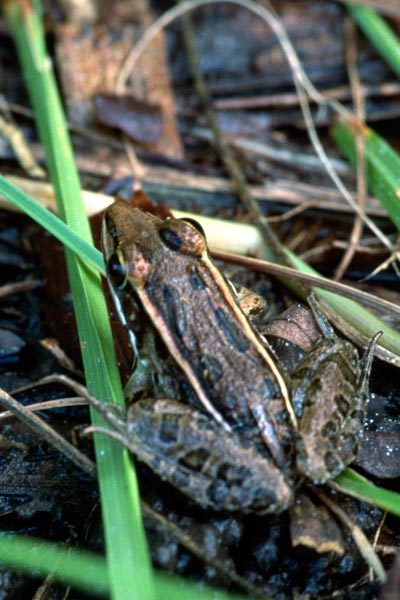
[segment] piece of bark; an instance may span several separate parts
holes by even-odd
[[[341,556],[344,554],[345,548],[343,537],[339,528],[332,516],[324,506],[316,506],[306,494],[299,494],[294,505],[290,510],[290,530],[293,546],[297,546],[301,545],[312,549],[319,553],[333,552]]]
[[[93,110],[92,99],[96,93],[116,93],[116,80],[125,59],[133,45],[153,17],[147,2],[142,2],[140,6],[133,3],[129,19],[119,22],[115,16],[111,26],[108,19],[101,23],[93,25],[88,34],[88,28],[82,28],[75,23],[59,25],[56,31],[56,45],[57,61],[67,108],[69,120],[81,126],[85,126],[93,121]],[[139,61],[127,92],[133,93],[137,98],[146,103],[160,105],[162,113],[162,133],[159,141],[152,146],[153,150],[174,158],[182,158],[183,154],[182,146],[175,120],[174,103],[166,60],[163,35],[159,34],[148,47]]]
[[[126,95],[122,96],[109,94],[99,94],[94,97],[94,106],[97,119],[101,124],[111,128],[115,128],[124,133],[135,141],[140,143],[155,144],[160,139],[162,127],[162,117],[159,107],[151,104],[136,100],[134,97]]]

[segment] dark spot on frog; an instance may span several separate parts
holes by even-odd
[[[336,439],[339,429],[339,423],[335,420],[331,419],[324,424],[321,430],[321,434],[326,438],[332,440]]]
[[[287,411],[286,410],[277,411],[274,415],[277,425],[283,425],[281,426],[287,425],[290,421],[289,415]]]
[[[251,472],[249,468],[245,466],[238,466],[227,463],[222,463],[219,467],[216,476],[219,479],[232,483],[236,483],[237,485],[241,485],[251,476]]]
[[[260,393],[262,397],[267,402],[272,399],[276,399],[280,398],[280,391],[279,387],[277,383],[274,379],[270,378],[265,378],[260,389]]]
[[[215,479],[207,489],[207,496],[211,504],[218,506],[225,504],[228,498],[231,505],[234,498],[232,498],[231,491],[222,480]]]
[[[207,283],[204,279],[199,269],[198,270],[196,266],[191,266],[189,269],[189,282],[191,285],[192,289],[196,291],[206,289],[207,287]]]
[[[344,456],[349,458],[355,456],[357,452],[358,446],[357,439],[352,433],[348,432],[343,434],[340,438],[340,448],[341,452]]]
[[[188,452],[179,458],[179,464],[192,470],[200,472],[204,464],[209,458],[210,454],[205,448],[201,448]]]
[[[326,452],[324,456],[324,460],[326,467],[327,471],[329,472],[331,477],[333,477],[337,475],[342,469],[342,463],[338,460],[337,455],[333,452],[329,451],[327,452]]]
[[[335,396],[334,401],[339,410],[341,414],[345,416],[348,412],[350,404],[349,401],[342,395],[340,394]]]
[[[356,421],[360,423],[360,429],[362,428],[364,419],[364,413],[362,410],[355,408],[350,414],[351,419]]]
[[[185,303],[182,300],[180,292],[173,286],[169,284],[163,285],[163,295],[167,310],[164,316],[169,324],[180,338],[183,339],[187,331],[187,323]]]
[[[241,330],[236,324],[229,314],[222,309],[212,306],[212,308],[216,317],[218,326],[220,328],[228,343],[235,347],[240,352],[245,353],[249,349],[250,343]]]
[[[173,474],[173,478],[172,478],[174,486],[183,491],[191,486],[190,485],[190,474],[182,469],[178,468],[174,468]]]
[[[193,223],[189,223],[182,220],[169,219],[159,225],[159,235],[161,239],[169,249],[191,257],[200,257],[204,251],[206,247],[205,239],[199,232],[196,227],[193,227]]]
[[[180,296],[179,290],[171,284],[164,284],[162,289],[164,300],[168,308],[168,310],[173,310],[176,304],[179,300]]]
[[[265,512],[267,505],[271,509],[277,501],[277,495],[274,489],[269,489],[267,485],[264,487],[257,487],[249,486],[247,478],[250,474],[245,467],[236,479],[227,478],[226,482],[222,479],[217,478],[207,489],[207,495],[209,499],[215,506],[226,507],[229,505],[229,510],[240,510],[246,512],[250,508],[252,512]],[[233,492],[236,487],[236,493]]]
[[[165,444],[172,444],[177,442],[179,430],[179,425],[176,418],[168,418],[164,417],[161,422],[158,431],[158,436],[159,440]]]
[[[214,356],[207,354],[200,354],[200,363],[198,369],[198,376],[200,380],[204,382],[208,386],[212,386],[218,382],[222,378],[223,374],[223,369],[220,362]]]
[[[302,465],[306,463],[307,459],[307,453],[305,445],[303,439],[299,438],[298,439],[296,445],[296,460],[298,465]]]
[[[267,489],[267,487],[263,488],[255,488],[251,491],[252,501],[251,503],[253,511],[257,511],[257,509],[265,509],[266,505],[274,506],[278,501],[277,495],[273,489]]]

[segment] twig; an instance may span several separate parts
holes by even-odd
[[[46,176],[46,172],[37,163],[19,127],[14,123],[5,98],[1,93],[0,96],[0,111],[7,116],[8,121],[0,115],[0,134],[6,138],[11,146],[21,166],[31,177],[38,178],[42,178]]]
[[[194,43],[194,33],[189,13],[184,13],[182,17],[183,31],[183,37],[190,66],[194,80],[196,90],[209,125],[213,133],[213,140],[222,161],[233,183],[234,188],[241,201],[248,211],[250,219],[259,228],[266,243],[271,249],[281,263],[290,264],[283,250],[280,241],[261,212],[257,202],[252,198],[242,169],[233,154],[220,128],[214,112],[211,107],[212,103],[200,67]]]
[[[28,280],[17,282],[10,284],[6,284],[0,287],[0,298],[2,298],[11,295],[17,294],[23,292],[30,291],[44,285],[44,281],[35,279],[33,280]]]
[[[92,461],[79,451],[62,436],[49,426],[46,422],[36,415],[28,410],[4,390],[0,388],[0,406],[13,413],[19,419],[31,429],[50,444],[64,454],[75,464],[84,471],[93,477],[96,477],[96,466]]]
[[[385,582],[387,578],[384,567],[375,552],[369,541],[363,532],[336,503],[331,500],[327,495],[316,489],[315,492],[323,502],[338,518],[349,530],[356,544],[359,551],[367,563],[374,572],[376,576],[381,583]]]
[[[400,277],[400,273],[398,265],[399,256],[400,248],[400,233],[397,233],[396,241],[393,246],[393,249],[389,257],[384,261],[367,276],[364,278],[364,282],[373,277],[377,274],[389,268],[390,264],[392,266],[398,277]]]
[[[355,300],[377,311],[392,314],[395,318],[400,318],[400,307],[393,303],[383,299],[374,296],[368,293],[345,284],[318,276],[300,272],[293,268],[280,265],[266,261],[221,251],[211,251],[213,258],[252,269],[284,278],[288,278],[323,289],[334,292]]]
[[[282,92],[277,94],[272,93],[265,95],[246,96],[223,98],[215,99],[213,103],[214,108],[219,110],[258,109],[272,107],[285,107],[298,106],[299,102],[297,94],[292,92]],[[363,85],[364,97],[379,96],[387,97],[398,96],[400,89],[400,84],[396,82],[388,82],[375,85]],[[328,89],[324,89],[323,94],[326,100],[332,98],[336,99],[349,100],[352,96],[348,86],[338,86]],[[212,83],[209,88],[212,89]]]
[[[87,406],[88,402],[84,399],[79,397],[80,398],[64,398],[39,402],[34,404],[26,405],[23,407],[25,411],[32,412],[36,412],[46,410],[52,410],[60,408],[69,408],[77,406]],[[0,421],[12,417],[16,416],[14,412],[8,410],[0,413]]]
[[[346,19],[347,29],[347,46],[346,59],[351,89],[353,94],[357,118],[360,124],[365,125],[365,109],[361,83],[359,77],[357,66],[357,32],[354,23],[348,18]],[[365,214],[365,209],[367,192],[366,183],[366,169],[365,152],[362,135],[358,129],[355,134],[356,138],[355,140],[357,157],[357,195],[358,203],[363,214]],[[354,257],[357,245],[361,237],[363,229],[363,218],[358,213],[355,217],[350,237],[349,244],[334,274],[334,279],[340,280]]]
[[[382,530],[384,524],[386,520],[387,515],[387,511],[384,511],[378,527],[375,533],[372,546],[375,551],[376,551],[378,547],[378,543]],[[372,581],[373,578],[373,570],[371,566],[369,576]]]
[[[274,162],[289,165],[292,167],[309,172],[326,172],[318,157],[314,154],[302,153],[296,152],[284,147],[271,146],[259,141],[237,136],[233,136],[225,135],[226,143],[245,152],[266,158]],[[343,174],[348,174],[350,171],[350,167],[345,161],[335,158],[329,158],[329,160],[337,172]],[[191,130],[191,134],[208,141],[212,141],[213,133],[207,129],[202,127],[196,127]]]

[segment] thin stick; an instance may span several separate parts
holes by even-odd
[[[326,495],[319,490],[315,490],[315,492],[319,497],[349,530],[355,542],[360,553],[370,567],[374,571],[377,578],[381,583],[385,583],[387,578],[385,570],[380,560],[369,541],[363,532],[349,517],[341,508]]]
[[[50,444],[64,454],[75,464],[84,471],[93,477],[96,477],[96,467],[94,463],[53,429],[42,419],[28,410],[4,390],[0,388],[0,406],[11,412],[19,419],[31,429]]]
[[[26,411],[31,412],[36,412],[46,410],[52,410],[60,408],[69,408],[77,406],[87,406],[88,402],[83,398],[63,398],[45,401],[23,406]],[[8,418],[17,416],[12,411],[8,410],[0,413],[0,421]]]
[[[220,128],[214,112],[212,109],[212,102],[202,75],[194,43],[194,33],[190,17],[188,13],[184,13],[182,16],[184,42],[186,47],[187,55],[190,66],[194,79],[195,88],[201,103],[209,125],[213,133],[213,140],[222,161],[233,183],[235,190],[241,201],[248,210],[251,221],[258,226],[265,241],[272,250],[280,262],[284,264],[289,264],[288,259],[277,236],[271,228],[267,220],[261,212],[258,204],[251,195],[242,169],[230,148]]]
[[[305,284],[314,286],[334,292],[358,301],[373,309],[386,313],[386,311],[392,314],[396,317],[400,317],[400,307],[393,303],[383,299],[375,297],[368,293],[345,284],[327,279],[323,277],[300,272],[292,268],[262,260],[226,252],[213,250],[211,254],[213,258],[253,269],[262,272],[267,273],[281,277],[285,277],[299,281]]]
[[[359,77],[357,66],[357,32],[354,23],[347,17],[347,52],[346,54],[350,84],[356,109],[357,119],[362,126],[365,126],[365,105],[361,83]],[[367,194],[366,179],[366,169],[365,150],[362,136],[359,129],[355,133],[355,139],[357,158],[357,199],[361,210],[365,215],[366,198]],[[352,230],[350,236],[349,244],[335,272],[334,279],[340,280],[351,262],[354,256],[357,245],[361,237],[363,229],[363,220],[360,215],[356,215],[354,221]]]

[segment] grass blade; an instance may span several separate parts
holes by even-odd
[[[39,3],[9,1],[4,4],[4,12],[15,42],[26,78],[40,136],[45,149],[48,164],[56,195],[59,214],[72,229],[91,245],[90,228],[82,206],[79,178],[74,164],[72,149],[60,100],[50,62],[45,46]],[[149,559],[140,514],[139,499],[135,474],[126,452],[119,446],[103,436],[95,436],[95,444],[111,592],[113,598],[124,600],[128,597],[143,600],[152,600],[155,596]],[[101,288],[100,277],[67,250],[66,257],[77,322],[87,384],[92,393],[106,401],[124,403],[115,359],[108,315]],[[97,413],[91,413],[94,423],[100,423]]]
[[[370,189],[379,200],[387,212],[389,217],[398,229],[400,229],[400,204],[399,200],[400,176],[400,156],[386,141],[370,128],[365,127],[362,132],[365,151],[365,156],[367,163],[367,170],[368,184]],[[346,126],[342,124],[338,124],[332,130],[332,135],[344,154],[348,157],[353,166],[356,166],[357,160],[354,133],[350,126]],[[358,128],[356,134],[361,134]]]
[[[382,488],[373,484],[358,473],[348,468],[334,480],[333,484],[339,484],[335,487],[348,494],[375,505],[395,515],[400,516],[400,494],[393,491]]]
[[[109,585],[106,561],[101,557],[92,553],[79,551],[73,548],[22,535],[15,536],[3,534],[0,538],[0,563],[2,567],[25,573],[33,577],[46,577],[50,574],[51,578],[55,581],[72,586],[88,593],[103,597],[109,594]]]
[[[107,564],[103,557],[88,551],[83,551],[31,537],[20,535],[15,536],[7,534],[0,536],[0,563],[2,567],[21,572],[32,577],[46,577],[49,573],[52,580],[63,584],[72,586],[96,597],[109,597],[109,582],[107,572]],[[209,588],[201,588],[197,585],[179,578],[157,573],[155,579],[157,597],[163,600],[195,600],[244,600],[243,596]],[[30,555],[35,557],[33,569]],[[250,600],[247,594],[245,599]]]
[[[29,216],[58,239],[63,244],[71,250],[85,262],[101,273],[105,272],[104,260],[102,254],[92,245],[86,241],[56,216],[22,191],[4,177],[0,175],[0,193],[8,199],[22,211]]]
[[[352,17],[395,73],[400,77],[400,41],[384,20],[372,9],[366,6],[361,6],[348,3],[347,9]]]

